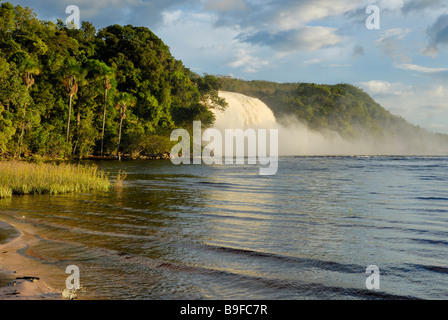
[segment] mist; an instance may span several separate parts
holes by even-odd
[[[343,156],[370,155],[401,155],[405,156],[416,155],[448,155],[448,141],[446,137],[428,132],[423,129],[412,131],[407,127],[400,128],[396,126],[390,128],[390,132],[382,137],[374,137],[368,132],[363,129],[361,125],[352,124],[360,134],[357,138],[344,138],[337,132],[329,130],[323,130],[319,131],[310,129],[307,124],[292,116],[276,119],[271,109],[259,99],[250,97],[237,93],[220,91],[218,95],[227,101],[228,106],[224,111],[213,110],[216,119],[213,127],[221,131],[228,129],[278,129],[278,148],[279,156],[334,156],[339,155]]]

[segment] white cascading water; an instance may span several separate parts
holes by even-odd
[[[229,129],[240,129],[245,130],[249,128],[262,128],[266,129],[277,128],[277,122],[271,109],[258,99],[247,96],[242,94],[230,92],[220,91],[219,96],[225,99],[229,106],[224,111],[218,110],[212,110],[215,114],[216,120],[214,126],[215,128],[220,130]]]
[[[286,127],[279,124],[276,119],[271,109],[264,103],[261,100],[241,94],[232,92],[220,91],[219,96],[225,99],[228,105],[224,111],[212,109],[216,119],[214,124],[214,128],[224,132],[225,129],[240,129],[244,130],[249,129],[278,129],[279,135],[279,142],[278,146],[280,155],[299,155],[308,154],[308,132],[304,126],[295,123],[293,133]],[[295,140],[288,139],[292,133],[295,137]]]

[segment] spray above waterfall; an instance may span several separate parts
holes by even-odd
[[[219,96],[227,101],[228,107],[224,110],[213,110],[216,119],[213,128],[220,130],[239,128],[245,130],[249,128],[258,129],[278,129],[278,152],[280,156],[295,155],[311,156],[316,155],[402,155],[422,155],[427,154],[436,155],[439,147],[435,146],[434,142],[418,136],[409,136],[405,134],[401,136],[389,136],[381,141],[367,134],[358,138],[344,138],[337,132],[326,129],[320,131],[312,130],[303,122],[293,116],[277,119],[271,109],[259,99],[232,92],[220,91]]]

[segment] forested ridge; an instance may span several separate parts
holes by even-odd
[[[214,119],[210,107],[225,107],[225,102],[218,98],[218,79],[210,75],[200,76],[192,72],[172,56],[168,47],[149,28],[113,25],[97,31],[90,22],[83,22],[79,29],[69,29],[61,20],[56,23],[39,20],[32,9],[2,2],[0,9],[0,158],[19,158],[30,155],[51,158],[77,158],[92,154],[103,155],[122,153],[136,156],[170,150],[169,133],[176,127],[191,127],[193,120],[201,120],[204,125],[211,125]]]
[[[315,131],[322,131],[329,130],[335,132],[348,139],[368,137],[380,141],[389,141],[396,138],[409,141],[416,140],[420,143],[437,142],[443,150],[448,151],[448,135],[432,133],[423,128],[411,124],[401,117],[392,114],[361,89],[352,85],[344,83],[332,85],[309,83],[279,83],[259,80],[249,81],[227,77],[220,77],[220,89],[240,93],[260,99],[273,110],[274,114],[279,121],[287,121],[294,117]]]

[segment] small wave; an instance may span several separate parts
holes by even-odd
[[[280,289],[293,289],[297,292],[306,292],[307,297],[313,297],[317,299],[339,299],[343,298],[346,299],[350,297],[354,299],[369,300],[419,300],[418,298],[406,295],[400,295],[379,291],[375,291],[359,288],[329,286],[318,283],[312,283],[297,281],[287,281],[275,279],[258,279],[258,280],[271,288],[276,287]]]
[[[448,274],[448,269],[447,267],[433,266],[425,266],[424,265],[425,269],[436,272],[441,273]]]
[[[417,197],[415,198],[419,200],[436,201],[448,201],[448,198],[446,197]]]
[[[411,267],[410,268],[418,269],[422,269],[438,273],[447,274],[448,274],[448,267],[437,266],[433,265],[425,265],[417,264],[413,264],[409,266]]]
[[[446,246],[448,245],[448,241],[444,240],[440,240],[424,239],[417,239],[413,238],[415,239],[410,239],[410,240],[421,243],[433,245],[441,245]]]
[[[436,176],[422,176],[421,175],[420,180],[427,181],[446,181],[446,179],[442,177]]]
[[[306,258],[298,257],[294,257],[270,253],[237,248],[226,247],[210,245],[207,244],[202,246],[208,250],[216,251],[233,254],[240,255],[244,255],[258,258],[275,260],[279,261],[299,264],[303,267],[313,267],[328,270],[351,274],[355,273],[364,272],[365,267],[357,265],[351,264],[342,264],[337,262]]]
[[[200,181],[197,183],[207,185],[220,188],[228,188],[239,187],[238,185],[230,183],[210,182],[212,181]]]
[[[217,278],[213,281],[243,285],[251,292],[258,290],[264,292],[267,288],[275,296],[283,297],[286,296],[290,298],[295,296],[299,296],[305,293],[307,297],[311,297],[317,299],[334,299],[347,298],[371,300],[397,300],[418,299],[411,296],[403,296],[385,292],[381,292],[358,288],[329,286],[319,283],[314,283],[292,279],[284,279],[272,278],[236,273],[229,271],[185,264],[180,262],[175,262],[163,261],[123,252],[115,252],[115,255],[125,259],[127,263],[134,263],[148,267],[171,272],[177,272]],[[285,257],[267,253],[263,253],[249,250],[228,248],[224,247],[215,247],[216,249],[228,252],[249,254],[254,256],[285,259]]]

